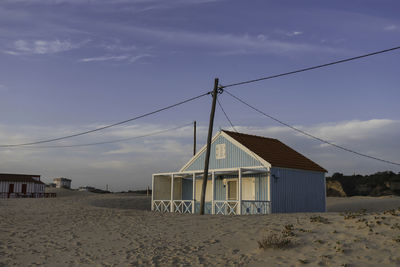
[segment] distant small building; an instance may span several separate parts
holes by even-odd
[[[53,181],[56,185],[56,188],[65,188],[70,189],[71,187],[71,179],[64,178],[60,177],[62,178],[54,178]]]
[[[83,186],[85,187],[79,187],[79,191],[85,191],[90,192],[95,190],[95,188],[93,187],[87,186]]]
[[[56,188],[56,184],[54,183],[50,183],[45,186],[51,188]]]
[[[28,197],[45,197],[45,185],[40,179],[40,175],[13,174],[0,173],[0,198]]]

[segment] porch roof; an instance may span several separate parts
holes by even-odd
[[[219,169],[215,169],[209,170],[209,175],[213,174],[211,173],[218,174],[223,174],[225,175],[236,174],[241,170],[242,174],[253,174],[264,173],[268,173],[269,171],[268,169],[262,166],[256,166],[258,167],[250,168],[239,168]],[[191,177],[194,175],[203,175],[204,171],[196,170],[192,171],[184,171],[161,173],[156,173],[152,175],[155,176],[169,176],[174,175],[174,178],[180,178]]]

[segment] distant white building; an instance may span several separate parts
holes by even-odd
[[[53,181],[56,185],[56,188],[65,188],[70,189],[71,187],[71,180],[66,178],[54,178]]]
[[[93,187],[87,186],[81,187],[83,186],[79,187],[79,191],[85,191],[89,192],[95,190],[95,188]]]

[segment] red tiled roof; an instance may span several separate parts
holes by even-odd
[[[44,184],[41,180],[40,182],[40,175],[36,175],[20,174],[10,174],[0,173],[0,181],[4,181],[21,182],[32,182],[38,184]],[[35,180],[34,178],[38,178],[39,180]]]
[[[317,164],[288,146],[276,139],[269,138],[258,136],[239,133],[222,130],[231,137],[262,158],[273,166],[278,167],[297,169],[316,171],[322,172],[326,172],[328,171]]]

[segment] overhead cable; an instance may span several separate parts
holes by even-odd
[[[233,123],[222,106],[222,105],[218,99],[217,100],[218,104],[222,111],[225,117],[229,123],[232,129],[238,134],[238,138],[240,139],[242,143],[245,143],[240,134],[236,129]],[[259,160],[261,158],[255,154],[251,149],[250,151],[255,159]],[[262,168],[266,169],[268,172],[268,169],[264,167]]]
[[[255,79],[226,85],[221,85],[220,88],[225,88],[242,85],[256,82],[275,78],[289,75],[307,71],[325,67],[333,65],[351,61],[363,58],[380,54],[400,49],[400,46],[396,46],[398,47],[395,47],[370,53],[358,56],[340,60],[328,63],[310,67],[305,68],[279,74],[269,76]]]
[[[59,145],[39,146],[30,147],[27,149],[46,148],[64,148],[81,147],[92,146],[108,144],[130,141],[136,139],[148,137],[157,135],[171,131],[186,127],[193,124],[193,122],[189,123],[175,127],[164,130],[154,132],[142,135],[131,137],[129,138],[119,139],[108,141],[89,143],[84,144],[64,145]]]
[[[115,123],[109,125],[86,131],[74,134],[61,137],[44,140],[37,141],[25,143],[0,145],[0,147],[13,147],[24,146],[33,145],[52,142],[70,138],[76,137],[103,130],[120,125],[136,120],[142,118],[158,113],[186,103],[197,99],[210,94],[212,92],[209,92],[190,98],[169,106],[155,110],[156,111],[149,112],[139,116]]]
[[[302,134],[317,140],[321,142],[332,146],[345,151],[361,156],[371,159],[394,165],[400,166],[400,163],[398,163],[383,159],[364,154],[333,143],[323,139],[315,136],[288,124],[270,115],[269,115],[253,106],[247,103],[243,100],[238,97],[227,91],[225,91],[225,92],[238,101],[259,113],[285,126],[289,128]]]

